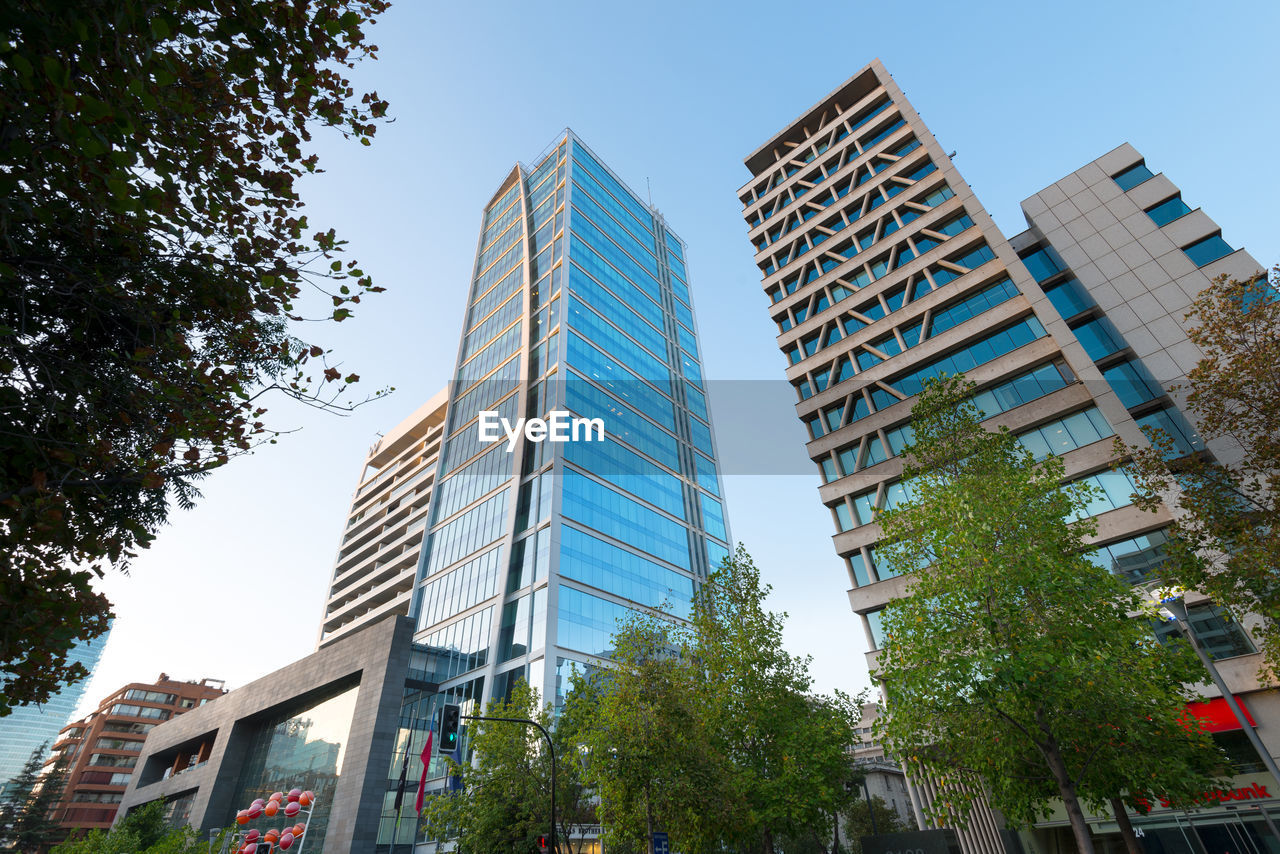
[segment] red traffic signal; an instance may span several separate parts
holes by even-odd
[[[540,853],[545,854],[548,850],[548,839],[546,835],[537,836],[537,843]]]

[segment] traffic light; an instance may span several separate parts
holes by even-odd
[[[458,748],[460,717],[460,706],[451,704],[443,705],[441,725],[440,748],[441,752],[453,752]]]
[[[548,850],[548,838],[544,835],[537,836],[537,843],[540,853],[545,854]]]

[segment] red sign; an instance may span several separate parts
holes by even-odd
[[[1219,697],[1207,701],[1188,703],[1186,707],[1188,712],[1200,719],[1201,728],[1207,732],[1212,733],[1241,730],[1243,727],[1224,698]],[[1242,700],[1236,698],[1241,710],[1250,725],[1255,725],[1254,720]]]
[[[1259,799],[1268,799],[1272,797],[1266,786],[1255,783],[1243,787],[1206,792],[1202,794],[1198,801],[1198,805],[1204,806],[1213,802],[1254,800]],[[1137,802],[1149,810],[1153,809],[1155,805],[1143,798],[1138,798]],[[1161,798],[1158,805],[1167,808],[1171,805],[1169,800]]]

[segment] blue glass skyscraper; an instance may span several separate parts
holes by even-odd
[[[730,543],[685,262],[685,245],[655,210],[635,195],[568,129],[533,165],[512,168],[485,209],[449,405],[448,423],[413,601],[419,643],[432,653],[417,665],[450,701],[466,703],[508,694],[517,679],[526,678],[547,703],[562,698],[571,665],[588,666],[608,658],[616,622],[633,609],[657,609],[686,617],[695,585],[727,555]],[[486,411],[511,423],[561,412],[604,423],[604,441],[483,440],[481,416]]]
[[[0,719],[0,796],[4,793],[9,781],[20,772],[33,751],[46,742],[51,747],[59,732],[71,719],[83,696],[109,636],[109,631],[91,641],[78,641],[68,654],[68,663],[81,663],[90,673],[89,677],[65,687],[43,704],[16,707],[10,715]]]

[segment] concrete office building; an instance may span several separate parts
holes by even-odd
[[[109,636],[109,631],[91,641],[78,641],[68,654],[68,663],[81,663],[91,674],[83,680],[64,687],[44,703],[16,707],[10,715],[0,719],[0,799],[6,795],[9,781],[21,771],[33,752],[44,745],[46,750],[52,747],[60,732],[71,719],[79,704],[89,683]]]
[[[381,808],[405,690],[433,691],[413,667],[412,623],[407,617],[390,615],[350,633],[304,658],[151,730],[121,800],[120,813],[158,800],[164,803],[171,822],[189,824],[205,835],[233,824],[237,812],[257,798],[296,787],[312,790],[317,798],[314,814],[307,819],[306,850],[321,854],[373,853]],[[245,827],[264,830],[286,824],[282,819],[263,817]]]
[[[1184,309],[1215,275],[1251,278],[1262,268],[1251,256],[1226,244],[1213,221],[1181,200],[1178,189],[1162,175],[1154,175],[1134,148],[1124,144],[1023,202],[1029,230],[1006,240],[880,62],[867,66],[776,134],[745,160],[752,177],[739,193],[802,421],[810,433],[807,449],[822,475],[821,500],[833,517],[835,549],[847,564],[850,602],[867,636],[873,666],[880,639],[879,611],[906,587],[876,560],[876,512],[902,499],[900,450],[908,442],[911,403],[927,377],[963,372],[980,387],[977,402],[992,424],[1008,426],[1034,452],[1061,454],[1069,479],[1089,481],[1103,491],[1089,509],[1099,522],[1094,559],[1137,582],[1162,560],[1167,512],[1151,515],[1131,505],[1128,475],[1111,469],[1113,437],[1140,444],[1143,425],[1166,428],[1186,453],[1203,447],[1169,387],[1183,379],[1201,355],[1185,334]],[[1191,624],[1251,713],[1272,753],[1280,753],[1280,696],[1254,678],[1259,660],[1245,627],[1201,596],[1188,595]],[[1218,809],[1197,817],[1196,825],[1210,849],[1229,833],[1257,840],[1263,822]],[[991,812],[982,812],[960,836],[966,852],[1001,851],[1009,839]],[[1233,755],[1243,786],[1260,763],[1229,714],[1215,737]],[[1188,850],[1178,818],[1164,809],[1136,822],[1173,849]],[[1063,830],[1049,821],[1033,840],[1050,851]],[[918,780],[913,794],[921,804],[938,795],[930,780]],[[1213,690],[1204,711],[1215,714]]]
[[[379,621],[392,614],[407,615],[420,554],[448,402],[447,390],[441,390],[396,427],[380,437],[367,453],[347,517],[333,572],[316,648],[324,647],[353,631]]]
[[[589,668],[608,658],[617,621],[634,609],[669,608],[677,617],[687,616],[695,584],[728,554],[729,543],[686,266],[686,246],[656,210],[641,200],[568,129],[531,166],[514,165],[485,207],[450,400],[447,429],[412,615],[417,622],[416,642],[437,651],[431,673],[441,692],[414,703],[405,718],[429,719],[441,701],[460,702],[468,713],[492,697],[506,697],[517,680],[526,679],[546,702],[561,702],[573,666]],[[509,422],[565,412],[574,418],[601,419],[604,435],[580,431],[576,441],[482,439],[481,413],[487,411]],[[411,841],[411,820],[397,842]]]
[[[66,831],[110,828],[149,733],[159,724],[198,707],[225,694],[221,680],[178,681],[161,674],[154,683],[130,683],[104,699],[95,711],[63,728],[54,745],[54,754],[46,764],[46,769],[60,760],[67,762],[68,774],[63,793],[53,816]]]

